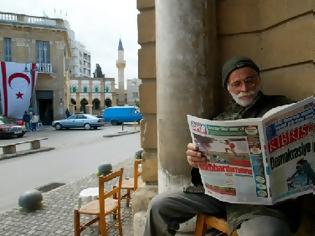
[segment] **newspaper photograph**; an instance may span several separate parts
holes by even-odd
[[[314,98],[312,97],[295,104],[278,108],[261,118],[255,118],[225,121],[209,120],[188,115],[187,118],[193,142],[207,158],[207,163],[200,165],[199,169],[205,189],[205,193],[222,201],[234,203],[259,204],[268,205],[305,194],[314,192],[315,175],[313,169],[315,169],[314,118]]]

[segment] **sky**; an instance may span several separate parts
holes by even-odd
[[[87,1],[79,0],[0,0],[1,11],[38,16],[46,16],[54,18],[61,18],[66,19],[69,23],[71,28],[75,33],[75,39],[83,44],[91,54],[91,72],[94,72],[96,63],[100,64],[103,73],[107,77],[113,77],[117,79],[117,73],[116,62],[118,55],[118,42],[121,37],[124,49],[124,56],[126,61],[125,74],[125,80],[138,77],[137,67],[138,51],[139,46],[137,42],[137,17],[138,11],[136,7],[136,0],[89,0]]]

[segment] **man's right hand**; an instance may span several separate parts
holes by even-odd
[[[199,151],[198,146],[192,143],[189,143],[187,146],[186,154],[188,163],[193,167],[198,168],[199,164],[201,164],[206,163],[207,159],[206,158],[203,154],[203,153]]]

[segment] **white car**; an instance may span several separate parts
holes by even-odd
[[[104,126],[104,122],[102,118],[97,118],[96,116],[88,114],[74,114],[65,119],[60,120],[56,120],[52,122],[52,126],[57,130],[75,128],[83,128],[87,130],[92,129],[96,129],[99,127]]]

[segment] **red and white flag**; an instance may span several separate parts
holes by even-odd
[[[2,110],[3,115],[14,118],[21,118],[26,110],[27,111],[30,105],[37,78],[36,65],[35,63],[26,64],[24,63],[7,62],[1,61],[0,76],[0,90]]]

